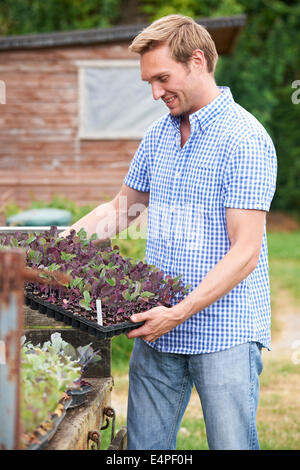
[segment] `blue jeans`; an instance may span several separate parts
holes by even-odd
[[[261,354],[261,344],[253,342],[247,343],[219,352],[195,355],[185,355],[159,352],[149,346],[141,339],[136,338],[130,362],[127,422],[128,436],[128,450],[176,449],[177,433],[190,398],[193,385],[195,384],[201,402],[206,428],[207,440],[210,449],[228,450],[226,449],[242,450],[259,449],[256,422],[256,415],[259,393],[259,376],[263,368]]]

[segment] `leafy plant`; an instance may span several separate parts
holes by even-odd
[[[59,332],[56,332],[51,335],[51,339],[43,344],[41,349],[44,351],[50,351],[54,350],[56,354],[59,354],[69,358],[70,360],[75,361],[80,365],[81,371],[81,377],[87,369],[89,365],[99,362],[101,358],[99,354],[100,350],[94,350],[91,345],[93,343],[90,343],[84,346],[80,346],[75,349],[71,344],[63,340]]]
[[[81,374],[81,369],[77,359],[72,361],[69,357],[56,352],[57,348],[55,343],[55,339],[52,346],[44,350],[38,346],[34,346],[23,338],[23,344],[21,350],[21,404],[22,440],[23,445],[25,448],[33,437],[34,439],[34,431],[45,422],[47,428],[51,423],[51,415],[56,409],[66,389],[71,386],[74,381],[78,380]]]

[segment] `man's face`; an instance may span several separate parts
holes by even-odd
[[[161,45],[141,55],[141,76],[142,80],[147,81],[152,87],[152,93],[155,100],[162,99],[168,108],[171,114],[175,116],[183,114],[188,115],[194,112],[199,108],[197,104],[199,100],[199,75],[195,67],[190,63],[186,65],[178,62],[171,58],[169,53],[169,49],[167,45]]]

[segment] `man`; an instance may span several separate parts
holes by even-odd
[[[128,213],[132,204],[141,203],[148,207],[148,224],[146,260],[173,277],[182,274],[183,283],[191,286],[189,294],[179,303],[175,299],[171,308],[161,306],[131,317],[133,322],[145,321],[144,325],[130,332],[127,338],[136,338],[130,363],[128,410],[128,449],[175,449],[178,430],[194,384],[201,401],[210,449],[259,449],[256,425],[256,415],[259,392],[259,376],[262,370],[261,348],[270,348],[270,303],[265,218],[274,193],[276,180],[276,154],[270,137],[258,121],[234,101],[229,88],[216,86],[214,72],[218,57],[213,41],[206,30],[187,17],[170,15],[153,23],[135,38],[130,49],[140,54],[141,78],[151,85],[154,99],[163,99],[169,111],[147,131],[134,157],[120,192],[109,205],[101,206],[76,224],[73,228],[85,227],[91,235],[102,221],[108,222],[107,235],[125,228],[135,218]],[[118,216],[117,227],[110,228],[108,213],[110,207]],[[120,210],[120,199],[123,195],[128,198],[127,210]]]

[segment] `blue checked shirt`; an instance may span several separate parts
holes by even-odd
[[[275,191],[277,167],[276,153],[271,138],[256,118],[235,102],[228,87],[219,87],[221,93],[216,99],[190,116],[191,136],[181,149],[180,117],[173,117],[169,113],[157,121],[148,129],[132,161],[124,182],[131,188],[150,193],[148,215],[146,261],[173,277],[181,274],[183,283],[191,286],[190,291],[194,290],[208,273],[230,250],[230,242],[226,225],[226,208],[249,209],[268,211]],[[257,341],[270,350],[270,298],[266,230],[265,230],[258,264],[254,271],[226,295],[155,341],[146,343],[159,351],[184,354],[196,354],[220,351],[250,341]]]

